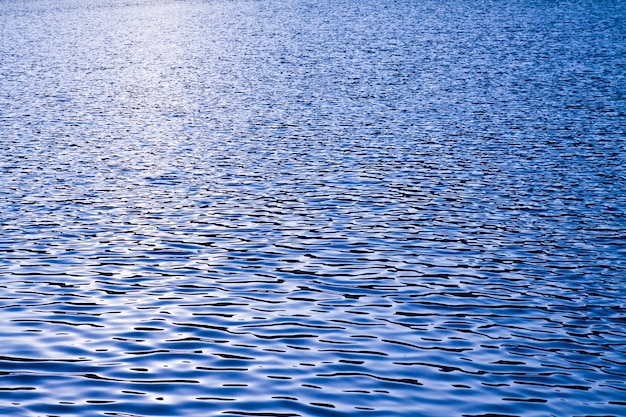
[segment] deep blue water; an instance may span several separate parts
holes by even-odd
[[[523,416],[626,415],[626,1],[607,0],[0,0],[0,414],[8,416]]]

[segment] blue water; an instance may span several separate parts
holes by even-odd
[[[626,415],[626,2],[617,0],[0,0],[0,414],[10,416],[541,416]]]

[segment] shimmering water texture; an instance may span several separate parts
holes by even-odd
[[[539,416],[626,415],[626,96],[626,2],[619,0],[256,0],[0,0],[0,414],[8,416]]]

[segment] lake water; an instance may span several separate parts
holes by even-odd
[[[613,0],[0,0],[0,414],[10,416],[523,416],[626,415],[626,1]]]

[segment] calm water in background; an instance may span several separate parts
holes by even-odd
[[[626,3],[619,0],[361,0],[102,0],[0,0],[0,414],[14,416],[510,416],[626,415]]]

